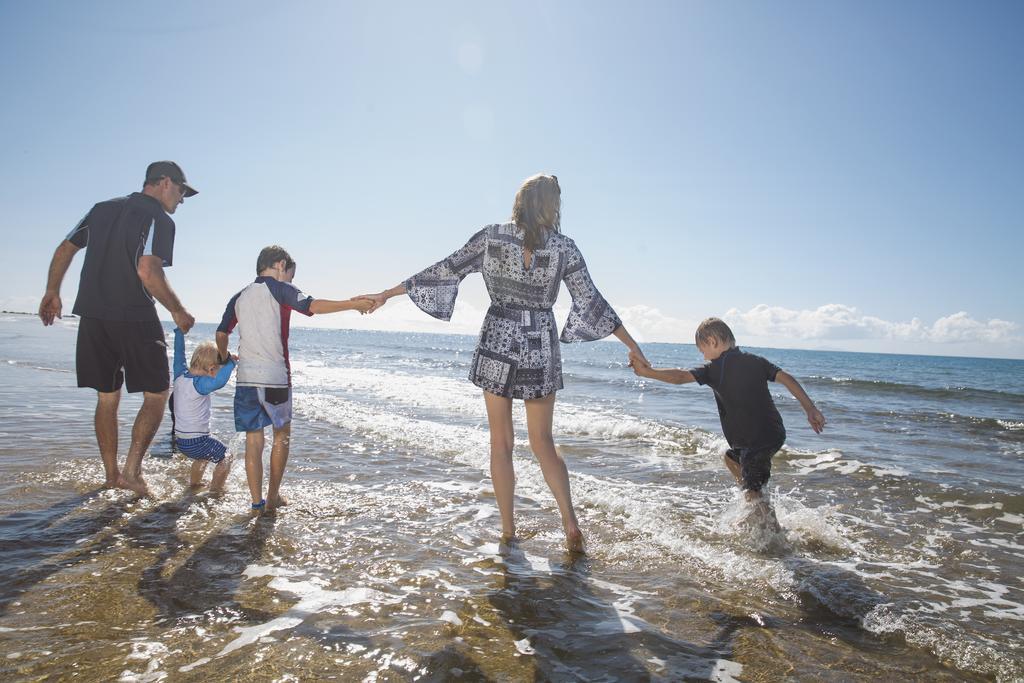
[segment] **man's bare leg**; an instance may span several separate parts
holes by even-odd
[[[97,392],[97,403],[94,418],[94,427],[98,445],[105,471],[105,479],[104,488],[117,488],[120,475],[117,462],[118,456],[118,428],[117,417],[121,392],[119,388],[116,392]]]
[[[274,433],[270,464],[270,474],[267,495],[267,510],[269,511],[287,504],[287,500],[280,494],[280,487],[289,454],[290,440],[290,432],[291,422],[280,428],[274,428]]]
[[[247,481],[253,504],[259,504],[262,499],[263,464],[262,457],[265,442],[263,429],[246,432],[246,446],[245,461]]]
[[[136,417],[132,432],[132,439],[123,472],[118,481],[118,487],[129,489],[142,496],[148,496],[149,492],[142,475],[141,462],[143,456],[148,449],[155,434],[161,423],[167,400],[168,391],[158,393],[144,392],[143,404]]]

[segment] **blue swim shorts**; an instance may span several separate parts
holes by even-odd
[[[205,460],[216,464],[221,462],[224,458],[226,453],[226,449],[225,445],[216,439],[208,435],[187,439],[179,437],[175,439],[175,444],[177,448],[188,457],[197,460]]]
[[[281,428],[292,421],[292,400],[290,387],[284,388],[270,388],[247,386],[236,386],[234,401],[234,409],[235,427],[237,432],[245,432],[261,430],[270,424],[275,428]]]

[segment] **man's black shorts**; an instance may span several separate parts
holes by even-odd
[[[166,344],[163,327],[159,321],[111,321],[82,317],[79,323],[76,357],[76,365],[78,386],[92,388],[102,392],[115,392],[126,382],[128,393],[145,392],[159,393],[169,389],[169,369]]]
[[[771,460],[775,453],[782,447],[781,443],[777,445],[763,448],[731,448],[726,451],[726,456],[741,466],[741,484],[744,491],[760,491],[769,480],[771,467]]]

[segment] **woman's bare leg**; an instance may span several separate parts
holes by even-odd
[[[567,548],[573,552],[581,552],[583,548],[583,538],[572,503],[567,467],[555,448],[552,433],[553,412],[555,400],[555,393],[542,398],[525,401],[530,446],[541,467],[545,479],[558,505],[566,537]]]
[[[514,434],[512,420],[512,400],[484,391],[484,397],[487,410],[490,433],[490,467],[492,482],[501,519],[503,537],[510,538],[515,537],[514,502],[515,476],[512,457],[514,442]]]

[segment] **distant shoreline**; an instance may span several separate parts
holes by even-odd
[[[1011,361],[1021,362],[1024,358],[1012,358],[996,356],[980,356],[929,354],[917,354],[894,352],[860,351],[837,349],[813,349],[790,347],[776,347],[747,345],[742,344],[738,346],[758,350],[800,351],[830,353],[840,353],[912,357],[969,359]],[[463,333],[446,333],[427,331],[411,331],[362,329],[358,330],[342,327],[320,327],[311,325],[297,324],[291,329],[380,333],[392,333],[463,337],[473,339],[478,335]],[[36,317],[38,313],[2,310],[0,314]],[[687,345],[681,342],[669,342],[647,341],[644,346],[669,345]],[[63,320],[74,320],[80,317],[71,313],[60,317]],[[197,321],[197,324],[217,326],[219,322],[209,322]],[[161,323],[173,325],[173,321],[160,318]],[[605,339],[598,342],[615,343],[613,339]]]

